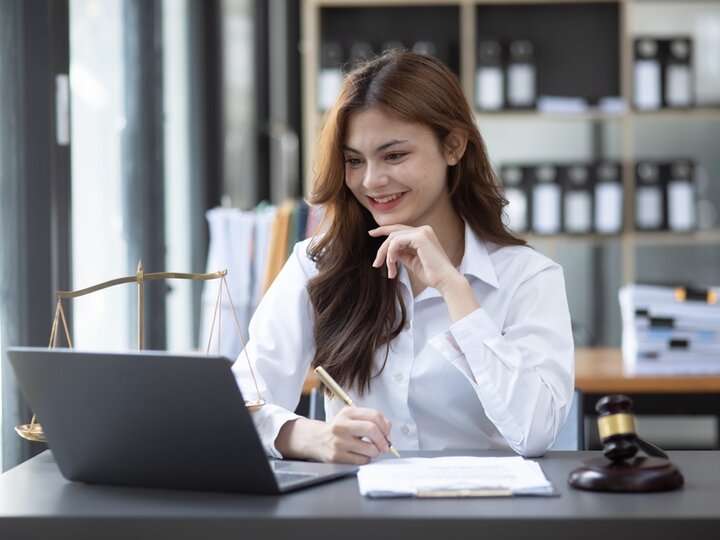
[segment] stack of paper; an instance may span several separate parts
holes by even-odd
[[[543,473],[538,463],[518,456],[510,457],[480,457],[460,456],[452,457],[389,459],[362,466],[357,475],[361,494],[370,497],[468,497],[527,495],[555,495],[556,491]]]
[[[631,284],[620,289],[619,296],[623,324],[622,341],[623,365],[625,371],[630,374],[701,374],[720,373],[720,307],[717,287],[695,291],[677,287]]]

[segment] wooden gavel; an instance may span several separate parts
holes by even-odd
[[[632,400],[628,397],[619,393],[602,397],[597,403],[595,408],[598,415],[598,426],[600,438],[603,445],[603,454],[614,463],[620,463],[635,456],[640,448],[650,456],[659,457],[667,459],[667,455],[658,447],[640,438],[636,433],[634,417],[632,411]]]

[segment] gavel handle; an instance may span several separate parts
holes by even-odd
[[[647,454],[652,457],[657,457],[661,458],[668,459],[668,456],[665,452],[655,445],[639,437],[636,437],[636,441],[639,448],[641,449]]]

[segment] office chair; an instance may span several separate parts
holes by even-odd
[[[567,419],[550,450],[583,450],[585,445],[584,432],[583,395],[582,390],[575,389],[570,411]],[[322,392],[319,388],[314,388],[309,397],[309,418],[319,420],[325,420],[324,402]]]

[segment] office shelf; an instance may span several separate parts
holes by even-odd
[[[679,34],[693,35],[699,31],[693,16],[708,14],[716,21],[720,15],[720,2],[665,0],[421,0],[402,2],[396,0],[303,0],[302,61],[304,104],[305,171],[311,171],[312,145],[323,117],[316,100],[321,46],[327,38],[340,39],[367,36],[379,44],[378,27],[388,30],[387,40],[410,36],[425,40],[430,26],[436,33],[441,58],[457,72],[466,95],[474,104],[478,44],[481,39],[528,39],[537,43],[538,95],[576,96],[585,99],[591,108],[584,112],[566,113],[522,109],[476,110],[476,119],[496,165],[543,161],[559,163],[595,162],[609,160],[620,164],[624,203],[622,232],[616,235],[528,235],[531,243],[605,246],[619,244],[622,250],[622,282],[636,281],[636,249],[645,246],[720,245],[720,231],[716,229],[690,232],[635,232],[635,164],[642,159],[693,158],[713,186],[717,183],[720,149],[715,129],[720,130],[720,107],[703,104],[695,108],[640,111],[633,109],[633,39],[639,35],[675,36]],[[536,147],[553,137],[571,139],[581,129],[589,142],[584,146],[572,140],[556,149],[538,161]],[[710,131],[699,151],[688,145],[683,134],[696,127]],[[538,145],[517,143],[508,133],[518,127],[538,138]],[[609,113],[595,106],[602,97],[616,98],[620,110]],[[670,150],[652,147],[648,134],[664,137]],[[494,136],[506,137],[500,144],[506,153],[493,152]],[[543,137],[551,129],[554,136]],[[709,191],[720,192],[716,186]]]

